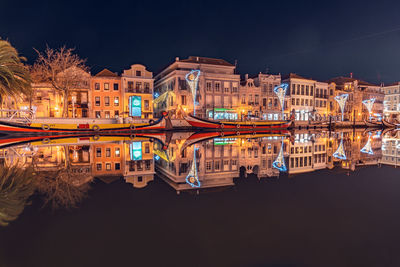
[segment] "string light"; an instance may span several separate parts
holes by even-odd
[[[342,116],[342,122],[344,118],[344,113],[345,105],[349,95],[347,94],[341,94],[343,95],[339,95],[335,97],[335,99],[338,103],[341,110]]]
[[[372,99],[363,100],[362,102],[366,107],[369,113],[369,117],[371,118],[372,109],[375,101],[377,99],[373,98],[370,98]]]
[[[367,154],[372,155],[374,154],[372,148],[372,144],[371,146],[372,142],[371,143],[372,136],[371,138],[372,134],[370,132],[369,135],[368,140],[365,146],[360,150],[362,153],[366,153]]]
[[[201,182],[199,181],[197,168],[196,155],[196,151],[199,149],[195,146],[197,145],[194,145],[193,158],[193,160],[190,171],[186,177],[186,183],[188,183],[191,187],[196,188],[202,187],[201,186]]]
[[[194,107],[193,115],[195,115],[196,109],[196,100],[197,90],[199,78],[201,73],[200,70],[193,70],[186,74],[185,78],[190,88],[192,95],[193,99],[193,103]]]
[[[338,148],[337,149],[333,155],[334,157],[339,159],[346,160],[347,158],[344,150],[343,139],[343,134],[342,132],[341,141]]]
[[[283,139],[282,137],[282,142],[280,151],[276,159],[272,164],[272,166],[282,172],[288,171],[287,170],[287,166],[286,168],[283,152],[283,148],[284,142],[283,144]]]
[[[277,96],[279,100],[281,106],[282,112],[282,117],[283,119],[284,111],[284,105],[286,93],[288,88],[289,84],[285,83],[280,84],[282,85],[277,86],[274,88],[274,92]]]

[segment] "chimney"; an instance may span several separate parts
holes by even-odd
[[[178,61],[179,61],[179,57],[176,57],[175,60]]]
[[[350,76],[350,78],[353,78],[353,73],[351,71]]]
[[[247,82],[248,78],[248,74],[245,74],[245,79]]]
[[[199,57],[196,57],[196,61],[199,61]]]

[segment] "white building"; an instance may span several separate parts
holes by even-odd
[[[397,82],[397,83],[385,86],[382,88],[384,92],[384,107],[383,111],[385,117],[389,117],[392,116],[396,117],[399,115],[400,111],[400,82]]]

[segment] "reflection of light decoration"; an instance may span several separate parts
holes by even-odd
[[[160,158],[160,156],[156,155],[155,154],[154,159],[158,161]]]
[[[371,114],[374,102],[375,102],[375,98],[370,98],[372,99],[364,100],[362,102],[366,107],[369,113],[369,117],[371,117]]]
[[[349,95],[347,94],[341,94],[343,95],[339,95],[335,97],[335,99],[338,103],[341,110],[342,116],[342,122],[344,118],[344,113],[345,105]]]
[[[193,115],[195,115],[196,105],[196,97],[198,84],[200,73],[201,73],[200,70],[193,70],[186,74],[185,78],[190,88],[192,95],[193,99],[193,103],[194,107]]]
[[[198,177],[197,167],[196,156],[196,151],[198,148],[197,149],[195,144],[194,146],[193,155],[193,160],[190,171],[186,177],[186,183],[188,183],[191,187],[198,188],[202,185],[201,184]]]
[[[282,172],[283,172],[287,171],[287,167],[286,167],[284,158],[283,153],[283,147],[284,143],[282,138],[282,142],[280,151],[276,159],[272,164],[272,166]]]
[[[337,149],[335,153],[333,153],[333,155],[334,157],[339,159],[346,160],[347,158],[344,150],[343,139],[343,132],[342,134],[341,141],[338,148]]]
[[[281,85],[277,86],[274,88],[274,92],[277,96],[279,100],[281,106],[282,112],[282,117],[283,119],[284,109],[284,104],[286,92],[289,85],[286,83],[282,83]]]
[[[371,142],[371,134],[370,132],[368,139],[368,140],[365,146],[360,150],[362,153],[366,153],[367,154],[372,155],[374,154],[372,149]]]

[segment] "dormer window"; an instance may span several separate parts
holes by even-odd
[[[136,76],[140,77],[141,75],[141,71],[137,70],[136,72]]]

